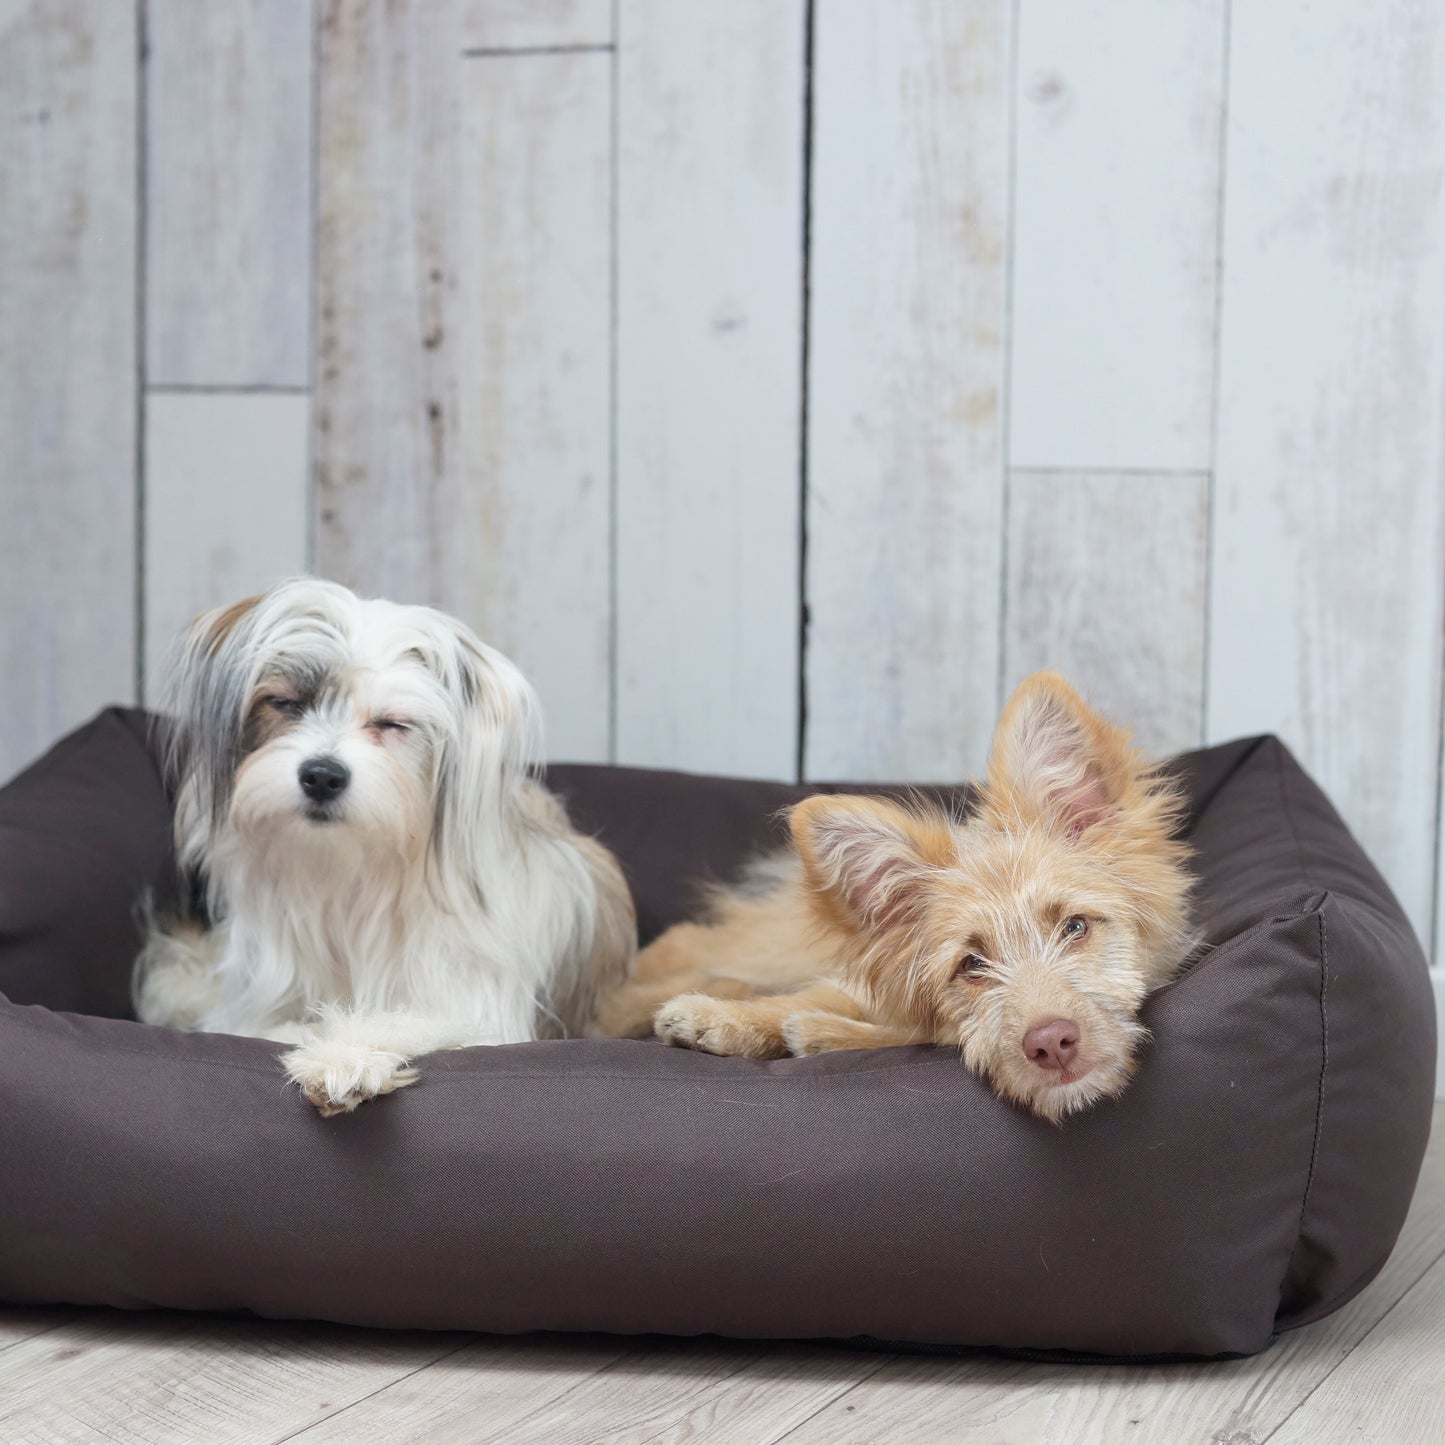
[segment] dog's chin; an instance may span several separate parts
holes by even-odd
[[[356,838],[359,832],[356,819],[350,816],[343,805],[304,802],[275,809],[253,810],[231,817],[235,836],[247,851],[257,856],[272,854],[306,856],[318,849],[332,850]]]
[[[1019,1072],[1007,1080],[994,1081],[1000,1092],[1039,1117],[1057,1124],[1069,1116],[1089,1108],[1101,1100],[1121,1094],[1130,1082],[1134,1069],[1132,1060],[1086,1061],[1071,1069],[1048,1071],[1029,1066],[1029,1073]]]

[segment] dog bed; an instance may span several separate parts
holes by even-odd
[[[911,1048],[771,1062],[716,1058],[644,1042],[567,1041],[465,1051],[428,1058],[418,1086],[328,1121],[284,1085],[267,1042],[149,1028],[126,1019],[135,894],[169,874],[167,802],[137,712],[106,711],[0,792],[0,1098],[0,1299],[234,1311],[381,1326],[847,1338],[1126,1356],[1243,1354],[1342,1305],[1382,1267],[1403,1221],[1429,1131],[1435,1055],[1433,1006],[1424,960],[1397,903],[1320,792],[1275,739],[1244,740],[1184,757],[1210,953],[1145,1008],[1155,1040],[1131,1089],[1056,1128],[1001,1103],[946,1050]],[[550,776],[578,819],[618,852],[635,890],[644,940],[687,912],[698,875],[724,875],[776,830],[775,812],[807,789],[619,768],[555,767]]]

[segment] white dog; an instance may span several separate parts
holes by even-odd
[[[183,640],[171,675],[167,757],[177,800],[176,835],[181,871],[203,891],[209,923],[153,923],[136,970],[135,1007],[143,1022],[269,1038],[295,1046],[281,1059],[287,1074],[326,1116],[414,1082],[413,1058],[434,1050],[582,1034],[598,993],[623,979],[635,950],[634,914],[626,883],[608,851],[572,830],[560,804],[529,775],[541,744],[536,695],[514,665],[455,620],[430,609],[363,600],[335,583],[299,578],[198,620]]]

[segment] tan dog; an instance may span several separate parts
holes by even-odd
[[[707,922],[676,925],[645,950],[631,979],[604,1002],[594,1031],[611,1037],[656,1034],[671,1043],[710,1052],[766,1058],[913,1043],[956,1044],[970,1068],[987,1078],[998,1093],[1053,1121],[1125,1088],[1144,1032],[1137,1017],[1145,997],[1174,976],[1190,950],[1188,849],[1175,835],[1183,805],[1177,786],[1131,746],[1128,735],[1088,709],[1062,678],[1041,672],[1020,685],[999,723],[977,808],[959,820],[932,804],[858,796],[812,796],[790,812],[794,849],[757,862],[740,886],[716,892]]]

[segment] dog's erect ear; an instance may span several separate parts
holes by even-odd
[[[914,922],[926,896],[925,882],[932,871],[954,861],[952,836],[945,817],[922,808],[913,810],[882,798],[860,796],[816,795],[797,804],[790,813],[791,830],[810,888],[850,925],[886,930]]]
[[[1131,744],[1128,734],[1088,708],[1064,678],[1042,671],[1023,681],[1004,710],[993,738],[984,802],[997,820],[1007,824],[1041,822],[1074,838],[1093,827],[1117,822],[1122,807],[1150,768]]]

